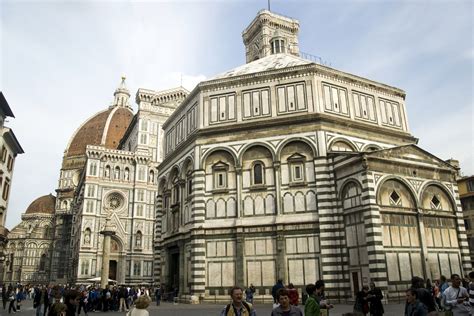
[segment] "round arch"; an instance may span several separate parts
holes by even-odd
[[[350,140],[346,138],[342,137],[336,137],[330,141],[328,145],[327,150],[329,153],[331,150],[331,148],[335,143],[340,142],[345,144],[351,148],[353,152],[357,152],[358,150],[356,145]]]
[[[358,180],[354,178],[350,178],[345,180],[344,181],[340,187],[338,194],[338,198],[342,201],[343,195],[342,195],[345,188],[350,182],[355,183],[360,189],[362,194],[362,185],[359,180]]]
[[[194,160],[191,156],[187,156],[182,164],[181,171],[181,178],[184,179],[186,178],[186,173],[189,165],[190,167],[191,165],[191,170],[194,170]]]
[[[442,184],[438,182],[431,180],[422,185],[420,188],[420,192],[418,198],[419,196],[420,203],[422,203],[423,196],[427,188],[431,186],[434,186],[438,188],[447,195],[453,211],[454,213],[457,212],[457,205],[455,199],[452,195],[448,188],[446,187]]]
[[[276,154],[277,159],[280,159],[281,155],[281,152],[286,145],[292,142],[296,142],[300,141],[306,144],[312,149],[313,153],[313,157],[318,157],[317,150],[314,143],[309,139],[304,137],[295,137],[293,138],[287,139],[280,144],[279,145],[277,149]]]
[[[179,178],[181,178],[181,170],[179,166],[180,165],[174,165],[171,169],[167,176],[167,184],[173,183],[172,182],[174,175],[175,175]]]
[[[388,181],[393,180],[398,182],[405,186],[413,201],[417,210],[420,206],[420,204],[417,196],[409,182],[402,178],[398,176],[390,175],[388,175],[383,177],[379,180],[379,184],[376,187],[376,195],[377,205],[381,198],[380,195],[381,193],[380,188]]]
[[[382,150],[382,147],[378,145],[374,144],[370,144],[370,143],[364,146],[362,150],[363,152],[367,152],[369,148],[374,148],[374,150]]]
[[[228,148],[218,146],[220,147],[213,148],[208,150],[202,157],[200,164],[200,168],[203,169],[204,169],[205,163],[208,157],[213,153],[219,151],[224,151],[228,153],[234,160],[234,165],[237,166],[237,162],[239,161],[235,152],[232,150]]]
[[[238,165],[242,165],[242,159],[245,152],[253,147],[255,147],[260,146],[265,148],[268,149],[272,156],[272,160],[275,161],[276,157],[276,154],[274,148],[271,147],[271,145],[264,142],[257,142],[253,143],[247,144],[242,147],[238,156],[238,162],[237,160]]]

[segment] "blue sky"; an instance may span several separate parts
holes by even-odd
[[[235,1],[14,1],[2,0],[0,4],[1,31],[0,36],[0,87],[17,117],[6,124],[14,130],[26,153],[17,158],[6,225],[10,229],[19,222],[21,214],[36,197],[54,192],[57,187],[62,156],[70,137],[78,126],[92,115],[108,106],[122,75],[126,75],[128,86],[133,96],[138,88],[163,89],[179,86],[182,77],[184,86],[191,90],[197,82],[245,63],[245,56],[241,33],[260,9],[266,8],[268,0]],[[401,88],[407,92],[406,102],[411,133],[420,139],[419,145],[442,159],[459,158],[464,175],[474,174],[473,79],[474,40],[473,35],[473,2],[456,0],[368,1],[299,1],[271,1],[271,11],[299,19],[300,23],[300,50],[321,57],[334,68]]]

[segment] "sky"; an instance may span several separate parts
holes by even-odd
[[[183,86],[190,90],[199,82],[246,63],[241,33],[261,9],[267,8],[267,0],[237,1],[227,0],[201,1],[42,1],[0,0],[0,87],[15,115],[5,124],[13,130],[26,153],[16,158],[6,224],[10,229],[19,223],[29,204],[38,197],[51,193],[55,195],[63,154],[73,133],[89,117],[108,107],[113,99],[113,93],[124,75],[133,100],[137,89],[144,88],[157,90]],[[406,103],[411,134],[420,139],[418,145],[441,159],[458,158],[464,175],[474,175],[473,79],[474,43],[473,0],[421,0],[399,1],[369,0],[329,0],[323,1],[271,0],[271,11],[298,19],[300,23],[300,51],[320,57],[333,68],[403,89],[407,94]]]

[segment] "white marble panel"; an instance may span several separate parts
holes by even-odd
[[[265,261],[263,262],[262,263],[262,285],[265,286],[270,286],[274,285],[276,279],[275,270],[275,261]]]
[[[303,194],[304,193],[298,192],[295,195],[295,211],[298,212],[302,212],[306,211],[305,204],[305,198]]]
[[[244,188],[246,188],[250,187],[251,183],[251,175],[250,170],[243,170],[242,173],[242,184]]]
[[[286,241],[286,253],[288,254],[292,254],[297,252],[296,243],[296,238],[287,238]]]
[[[261,196],[257,196],[255,199],[255,215],[263,215],[265,210],[264,207],[264,201],[262,197]]]
[[[444,253],[439,253],[438,256],[439,256],[439,260],[440,266],[441,274],[445,276],[449,276],[451,275],[451,271],[450,267],[449,258],[448,254]]]
[[[274,172],[272,168],[265,168],[265,184],[268,185],[274,185]]]
[[[318,260],[316,259],[305,259],[304,262],[304,283],[300,285],[305,285],[310,283],[314,283],[315,281],[320,279],[319,267]]]
[[[221,286],[221,280],[222,274],[221,267],[221,263],[208,262],[208,267],[207,272],[208,278],[208,284],[210,287],[214,287]]]
[[[222,286],[230,287],[231,286],[235,285],[235,263],[233,262],[223,262],[222,265]]]
[[[391,226],[390,229],[391,230],[392,244],[394,247],[398,247],[402,244],[400,244],[400,240],[399,227],[397,226]]]
[[[305,283],[304,276],[303,260],[301,259],[291,259],[289,260],[288,261],[289,281],[289,282],[293,283],[295,286],[296,284],[301,285]]]
[[[224,241],[220,241],[216,242],[216,254],[218,257],[222,257],[226,256],[226,242]]]
[[[285,193],[284,197],[283,198],[284,209],[284,213],[290,213],[294,212],[293,200],[293,196],[289,193]]]
[[[419,240],[418,228],[416,227],[409,227],[410,241],[411,246],[416,247],[417,247],[420,245]],[[431,234],[430,237],[431,239]],[[431,241],[432,243],[432,240]]]
[[[408,268],[409,266],[410,268],[410,260],[409,253],[399,253],[399,265],[401,269],[401,280],[407,281],[411,280],[412,275]]]
[[[276,246],[275,239],[271,238],[267,238],[266,241],[266,254],[275,254],[276,252]]]
[[[401,228],[400,226],[401,244],[403,246],[410,246],[410,244],[409,231],[407,226],[402,226]]]
[[[262,264],[258,261],[248,261],[247,264],[247,284],[251,283],[255,286],[262,286],[261,265]]]
[[[208,200],[206,204],[206,217],[210,218],[214,218],[216,216],[215,209],[215,202],[212,200]]]
[[[285,163],[282,163],[281,166],[280,171],[281,169],[281,182],[284,186],[285,185],[289,183],[289,165]]]
[[[441,238],[441,233],[440,229],[436,228],[432,228],[433,237],[434,241],[434,246],[437,247],[442,247],[443,245]]]
[[[262,255],[266,254],[266,248],[265,239],[258,239],[260,240],[255,240],[256,250],[256,255]]]
[[[251,256],[255,255],[255,241],[253,240],[246,240],[245,243],[245,254],[249,256]]]
[[[428,256],[428,263],[430,268],[431,274],[431,278],[432,280],[437,279],[440,277],[441,273],[440,267],[439,266],[438,257],[437,253],[429,253]]]
[[[367,247],[359,247],[359,253],[360,263],[363,265],[367,265],[369,263],[368,260],[369,259],[368,254]]]
[[[308,251],[308,238],[306,237],[298,237],[297,240],[298,253],[307,253]]]
[[[449,233],[452,247],[455,248],[459,247],[457,235],[457,233],[456,229],[449,229]]]
[[[395,253],[388,253],[386,254],[387,262],[387,267],[388,277],[389,281],[400,281],[400,276],[399,271],[397,254]]]
[[[226,204],[224,200],[223,199],[219,199],[216,204],[216,217],[225,217],[226,215]]]
[[[358,250],[358,248],[351,248],[353,249],[349,249],[349,261],[350,265],[354,266],[355,265],[359,265]]]
[[[235,256],[235,242],[233,241],[227,241],[227,256]]]
[[[462,276],[461,269],[461,267],[458,253],[450,253],[449,255],[449,259],[451,267],[451,273],[454,274],[454,273],[458,274]]]
[[[423,269],[422,265],[421,254],[419,253],[411,253],[411,261],[412,275],[414,276],[418,276],[422,277],[423,275]]]
[[[310,211],[316,211],[317,207],[316,202],[316,195],[314,191],[311,190],[306,193],[306,200],[307,210]]]
[[[251,197],[249,196],[247,196],[244,200],[244,215],[253,215],[253,201]]]
[[[227,202],[227,216],[230,217],[235,217],[236,215],[236,202],[234,198],[229,198]]]
[[[450,238],[449,234],[449,230],[447,228],[443,228],[442,230],[441,228],[441,237],[443,245],[443,247],[448,248],[452,247],[451,246]]]
[[[390,227],[386,225],[383,225],[382,228],[382,233],[383,241],[382,239],[383,245],[384,246],[391,246],[391,240],[390,231]]]
[[[266,197],[265,202],[265,213],[268,214],[275,214],[275,205],[274,196],[270,194],[269,193]]]

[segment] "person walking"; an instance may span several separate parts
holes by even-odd
[[[427,308],[424,304],[419,301],[417,297],[418,293],[417,289],[413,288],[411,288],[406,291],[406,297],[405,316],[427,316],[428,313]]]
[[[36,316],[42,316],[42,315],[46,316],[46,308],[49,304],[48,298],[48,294],[45,287],[43,286],[40,288],[35,288],[33,299],[33,308],[36,309]],[[43,309],[43,313],[41,313],[41,309]]]
[[[288,295],[290,300],[290,304],[294,306],[297,306],[299,301],[299,295],[298,291],[291,282],[290,284],[289,282],[288,289]]]
[[[466,316],[470,315],[471,311],[471,307],[469,303],[469,295],[467,289],[461,286],[462,280],[458,274],[453,274],[451,277],[451,281],[452,285],[445,290],[443,294],[445,303],[445,306],[451,307],[451,310],[454,316]]]
[[[366,316],[369,311],[368,296],[369,287],[365,285],[362,288],[356,295],[355,303],[353,309],[354,313],[362,314],[362,315]]]
[[[278,303],[277,297],[277,293],[279,289],[284,288],[283,282],[282,279],[278,279],[276,284],[273,286],[272,291],[272,296],[275,304]]]
[[[306,292],[308,296],[308,297],[305,304],[304,315],[307,316],[319,316],[321,315],[320,308],[319,299],[317,298],[319,294],[314,284],[310,284],[306,286]]]
[[[17,310],[16,309],[15,305],[16,297],[15,291],[10,285],[8,292],[8,296],[9,304],[8,313],[10,314],[13,308],[13,312],[16,313]]]
[[[127,314],[127,316],[149,316],[149,311],[148,313],[147,309],[151,302],[151,300],[148,295],[140,295],[135,301],[135,307],[130,310]]]
[[[272,311],[272,312],[271,316],[303,316],[303,314],[301,310],[297,307],[290,304],[289,292],[290,291],[284,288],[283,288],[278,291],[277,296],[279,304],[279,306],[275,307]]]
[[[246,298],[245,301],[249,303],[253,304],[254,292],[255,294],[256,290],[252,283],[251,283],[249,287],[245,290],[245,294]]]
[[[370,290],[367,297],[369,302],[369,312],[371,316],[382,316],[384,313],[384,308],[382,303],[383,295],[381,289],[380,289],[376,287],[374,282],[370,282]]]
[[[5,285],[3,285],[2,288],[2,299],[3,307],[4,311],[6,309],[6,305],[8,301],[8,294],[7,289]]]
[[[243,301],[243,288],[235,286],[229,290],[229,294],[232,300],[232,302],[226,305],[222,311],[221,310],[220,316],[256,316],[256,312],[251,303],[246,303],[248,302]]]
[[[161,287],[159,284],[155,290],[155,293],[156,305],[159,306],[161,302]]]

